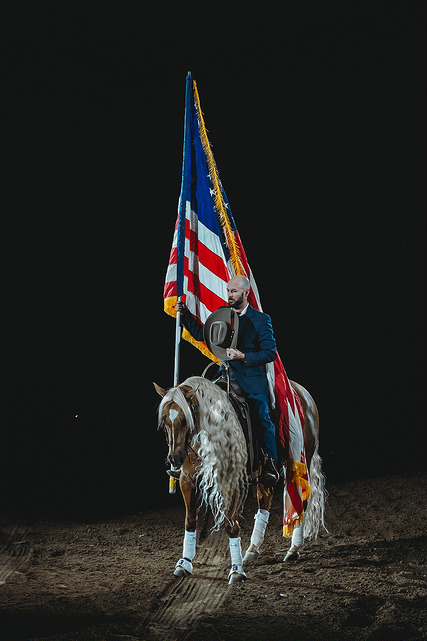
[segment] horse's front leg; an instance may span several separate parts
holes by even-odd
[[[271,506],[274,494],[274,488],[265,488],[260,482],[257,487],[257,495],[259,508],[254,518],[255,521],[251,537],[250,545],[246,551],[243,560],[244,563],[250,563],[258,559],[260,554],[260,548],[264,540],[266,530],[270,514]]]
[[[175,568],[174,575],[178,577],[186,577],[193,573],[193,566],[192,562],[196,553],[196,540],[197,534],[196,530],[197,522],[197,511],[195,485],[193,479],[185,473],[185,466],[183,466],[180,478],[180,487],[184,500],[186,509],[185,528],[182,557],[178,561]]]
[[[229,545],[231,560],[231,568],[229,574],[229,585],[244,582],[247,576],[243,569],[243,563],[240,533],[240,527],[236,514],[235,517],[228,522],[225,528],[229,536]]]

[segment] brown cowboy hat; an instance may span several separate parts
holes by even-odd
[[[207,319],[204,325],[204,340],[209,350],[217,357],[224,361],[229,360],[227,356],[227,348],[235,348],[237,344],[239,320],[238,314],[231,307],[221,307],[210,315]]]

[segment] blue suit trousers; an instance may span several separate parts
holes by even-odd
[[[248,401],[252,419],[255,423],[257,418],[259,424],[254,426],[257,430],[259,438],[264,445],[265,452],[277,463],[277,457],[276,434],[275,426],[270,417],[269,402],[269,398],[268,394],[256,394],[248,393]]]

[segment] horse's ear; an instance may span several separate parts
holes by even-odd
[[[196,393],[198,389],[199,385],[198,384],[196,388],[192,388],[188,386],[182,386],[182,388],[184,392],[184,394],[187,400],[191,402]]]
[[[167,392],[167,390],[161,387],[154,382],[153,383],[154,387],[157,393],[162,397],[164,397]]]

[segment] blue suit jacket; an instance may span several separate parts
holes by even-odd
[[[239,325],[237,345],[237,349],[245,354],[245,362],[239,361],[229,361],[229,365],[238,383],[244,391],[250,394],[268,394],[268,384],[264,365],[273,361],[277,358],[276,344],[270,317],[265,313],[255,310],[250,304],[245,314],[239,318]],[[187,309],[182,318],[184,326],[197,341],[204,341],[203,328]]]

